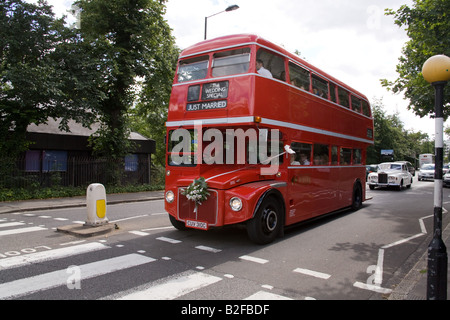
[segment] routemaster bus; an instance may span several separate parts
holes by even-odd
[[[359,209],[365,199],[365,172],[366,148],[373,143],[373,120],[368,99],[361,93],[282,48],[256,35],[240,34],[203,41],[184,50],[180,55],[172,89],[167,118],[165,208],[174,227],[180,230],[192,228],[206,229],[245,222],[249,239],[260,244],[267,244],[283,234],[285,227],[344,209]]]

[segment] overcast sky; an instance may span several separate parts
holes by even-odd
[[[394,81],[397,77],[395,68],[401,55],[401,50],[408,38],[405,31],[394,24],[393,17],[384,15],[384,8],[397,9],[404,4],[411,6],[413,0],[231,0],[168,0],[166,18],[176,39],[177,46],[183,49],[203,40],[205,17],[225,10],[228,6],[236,4],[240,7],[238,10],[219,14],[208,19],[208,39],[229,34],[244,33],[254,33],[282,46],[291,52],[298,50],[307,61],[366,95],[372,102],[375,98],[382,99],[388,114],[398,112],[406,129],[428,133],[430,137],[434,137],[434,120],[427,118],[419,118],[406,108],[408,104],[401,95],[393,95],[380,85],[380,79],[385,78]],[[48,0],[58,15],[64,14],[71,4],[72,0]]]

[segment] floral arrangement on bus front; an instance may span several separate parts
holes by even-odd
[[[206,201],[208,197],[211,194],[206,190],[208,189],[208,185],[204,177],[200,177],[200,178],[194,180],[186,189],[181,192],[181,194],[186,196],[188,200],[194,201],[196,205],[200,205],[203,203],[202,202]]]

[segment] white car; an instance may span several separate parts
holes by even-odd
[[[433,164],[424,164],[420,169],[418,175],[418,179],[419,181],[424,180],[432,180],[434,179],[435,169],[435,165]]]
[[[376,187],[385,187],[392,186],[396,187],[400,190],[404,187],[410,188],[413,181],[413,177],[404,163],[386,162],[378,165],[378,171],[369,174],[367,180],[370,189],[372,190]]]
[[[443,177],[443,186],[446,187],[450,187],[450,172],[447,172]]]

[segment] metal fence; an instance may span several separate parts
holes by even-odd
[[[0,188],[31,188],[65,186],[71,186],[75,187],[88,185],[91,183],[101,183],[107,185],[148,184],[152,183],[158,170],[156,168],[152,169],[150,156],[142,156],[120,160],[116,160],[105,158],[97,158],[86,156],[69,156],[64,159],[57,159],[50,162],[44,162],[48,159],[30,159],[24,156],[17,159],[5,158],[0,158]]]

